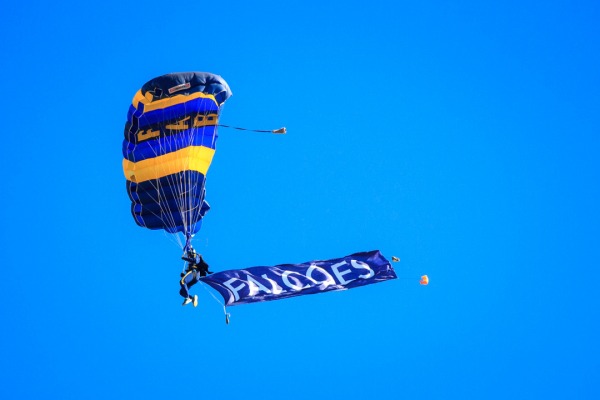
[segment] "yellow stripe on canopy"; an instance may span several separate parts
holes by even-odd
[[[148,98],[143,96],[140,89],[133,97],[132,104],[137,110],[140,102],[144,105],[144,112],[153,111],[166,108],[175,105],[180,104],[199,98],[206,98],[211,100],[218,105],[214,95],[198,92],[187,95],[178,95],[160,100],[152,101],[152,96],[147,92]]]
[[[132,162],[123,158],[123,170],[127,180],[138,183],[159,178],[180,172],[187,171],[196,171],[206,175],[213,157],[215,150],[202,146],[190,146],[180,150],[160,156],[136,162]]]

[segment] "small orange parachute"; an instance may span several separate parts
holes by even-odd
[[[429,281],[429,279],[427,275],[423,275],[422,277],[421,275],[420,284],[423,285],[428,285]]]

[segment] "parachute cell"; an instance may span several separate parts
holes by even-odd
[[[131,200],[131,211],[137,225],[151,229],[163,229],[171,233],[181,232],[189,240],[200,228],[202,218],[210,208],[205,199],[205,189],[206,175],[211,163],[216,147],[218,120],[222,104],[232,95],[226,82],[218,75],[199,72],[189,72],[163,75],[148,82],[136,93],[128,112],[124,131],[123,152],[123,166],[128,194]]]

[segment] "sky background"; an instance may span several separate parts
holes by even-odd
[[[352,399],[594,399],[600,397],[599,293],[600,203],[600,4],[596,1],[304,1],[35,2],[3,1],[0,29],[1,113],[4,124],[0,154],[0,253],[0,399],[219,399],[223,398]],[[164,233],[138,228],[131,215],[121,164],[121,143],[126,113],[134,93],[147,81],[164,73],[205,70],[225,77],[234,94],[223,109],[221,123],[259,129],[289,128],[286,136],[220,130],[217,152],[207,178],[207,198],[212,207],[194,243],[215,271],[332,258],[374,249],[403,260],[394,266],[400,279],[351,290],[229,308],[232,324],[224,324],[223,310],[202,286],[193,287],[201,299],[198,308],[182,307],[179,295],[180,250]],[[420,274],[429,274],[430,286],[418,285]]]

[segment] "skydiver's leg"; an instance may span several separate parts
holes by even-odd
[[[180,284],[181,287],[180,292],[179,292],[182,297],[187,298],[191,297],[189,293],[189,290],[187,285],[185,284]]]
[[[180,292],[179,292],[181,296],[187,299],[187,298],[191,298],[191,296],[189,292],[189,288],[193,285],[193,273],[189,272],[184,275],[180,281],[180,288],[181,286]]]
[[[186,305],[193,301],[193,297],[189,294],[189,289],[187,285],[188,284],[180,284],[181,288],[179,293],[185,299],[182,305]]]

